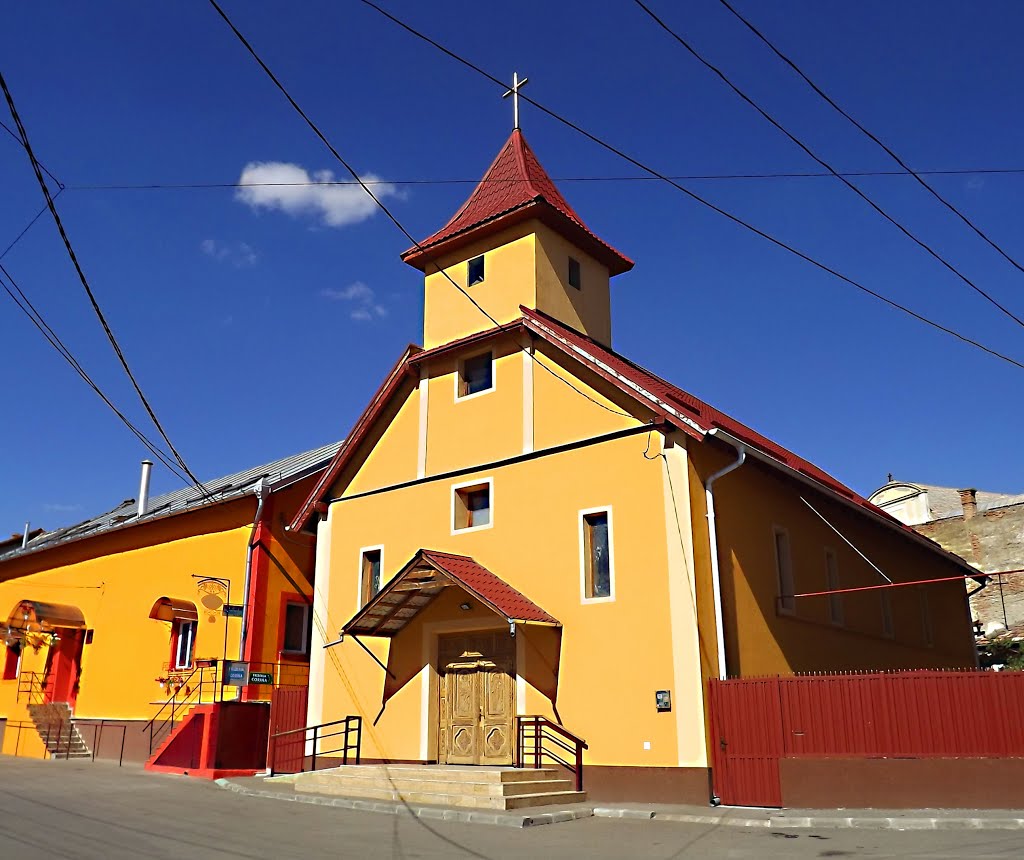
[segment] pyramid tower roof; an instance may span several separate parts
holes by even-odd
[[[515,129],[467,200],[441,229],[401,255],[404,261],[424,271],[429,262],[462,246],[531,218],[538,218],[609,268],[611,275],[629,271],[634,262],[600,239],[587,227],[556,186],[541,164],[520,130]]]

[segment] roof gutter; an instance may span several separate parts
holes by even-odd
[[[720,680],[725,680],[727,676],[722,595],[721,588],[716,519],[713,488],[716,481],[742,466],[746,458],[747,449],[745,445],[737,442],[734,446],[737,454],[736,459],[707,478],[705,482],[705,490],[710,552],[717,648],[718,676]]]

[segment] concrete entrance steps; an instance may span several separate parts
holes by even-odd
[[[27,709],[36,729],[50,756],[54,758],[91,758],[92,753],[74,724],[69,703],[59,703],[30,704]]]
[[[519,769],[508,767],[469,767],[437,765],[350,765],[295,775],[293,783],[296,791],[366,799],[431,804],[469,809],[508,810],[581,802],[586,799],[586,792],[575,792],[573,782],[555,768]]]

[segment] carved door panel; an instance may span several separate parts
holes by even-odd
[[[470,634],[442,638],[439,643],[439,730],[438,759],[439,763],[505,765],[511,764],[513,755],[514,650],[508,634]]]

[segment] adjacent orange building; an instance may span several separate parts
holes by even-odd
[[[193,707],[211,710],[223,700],[267,701],[275,684],[306,684],[311,621],[313,540],[284,533],[284,526],[339,446],[333,444],[176,492],[140,501],[130,499],[105,514],[64,529],[43,533],[0,557],[0,660],[0,724],[3,753],[23,755],[68,754],[118,757],[123,738],[125,757],[145,760],[158,750]],[[258,685],[225,684],[224,661],[242,661],[270,678]],[[266,753],[266,714],[256,720],[264,740],[254,743],[256,760]]]

